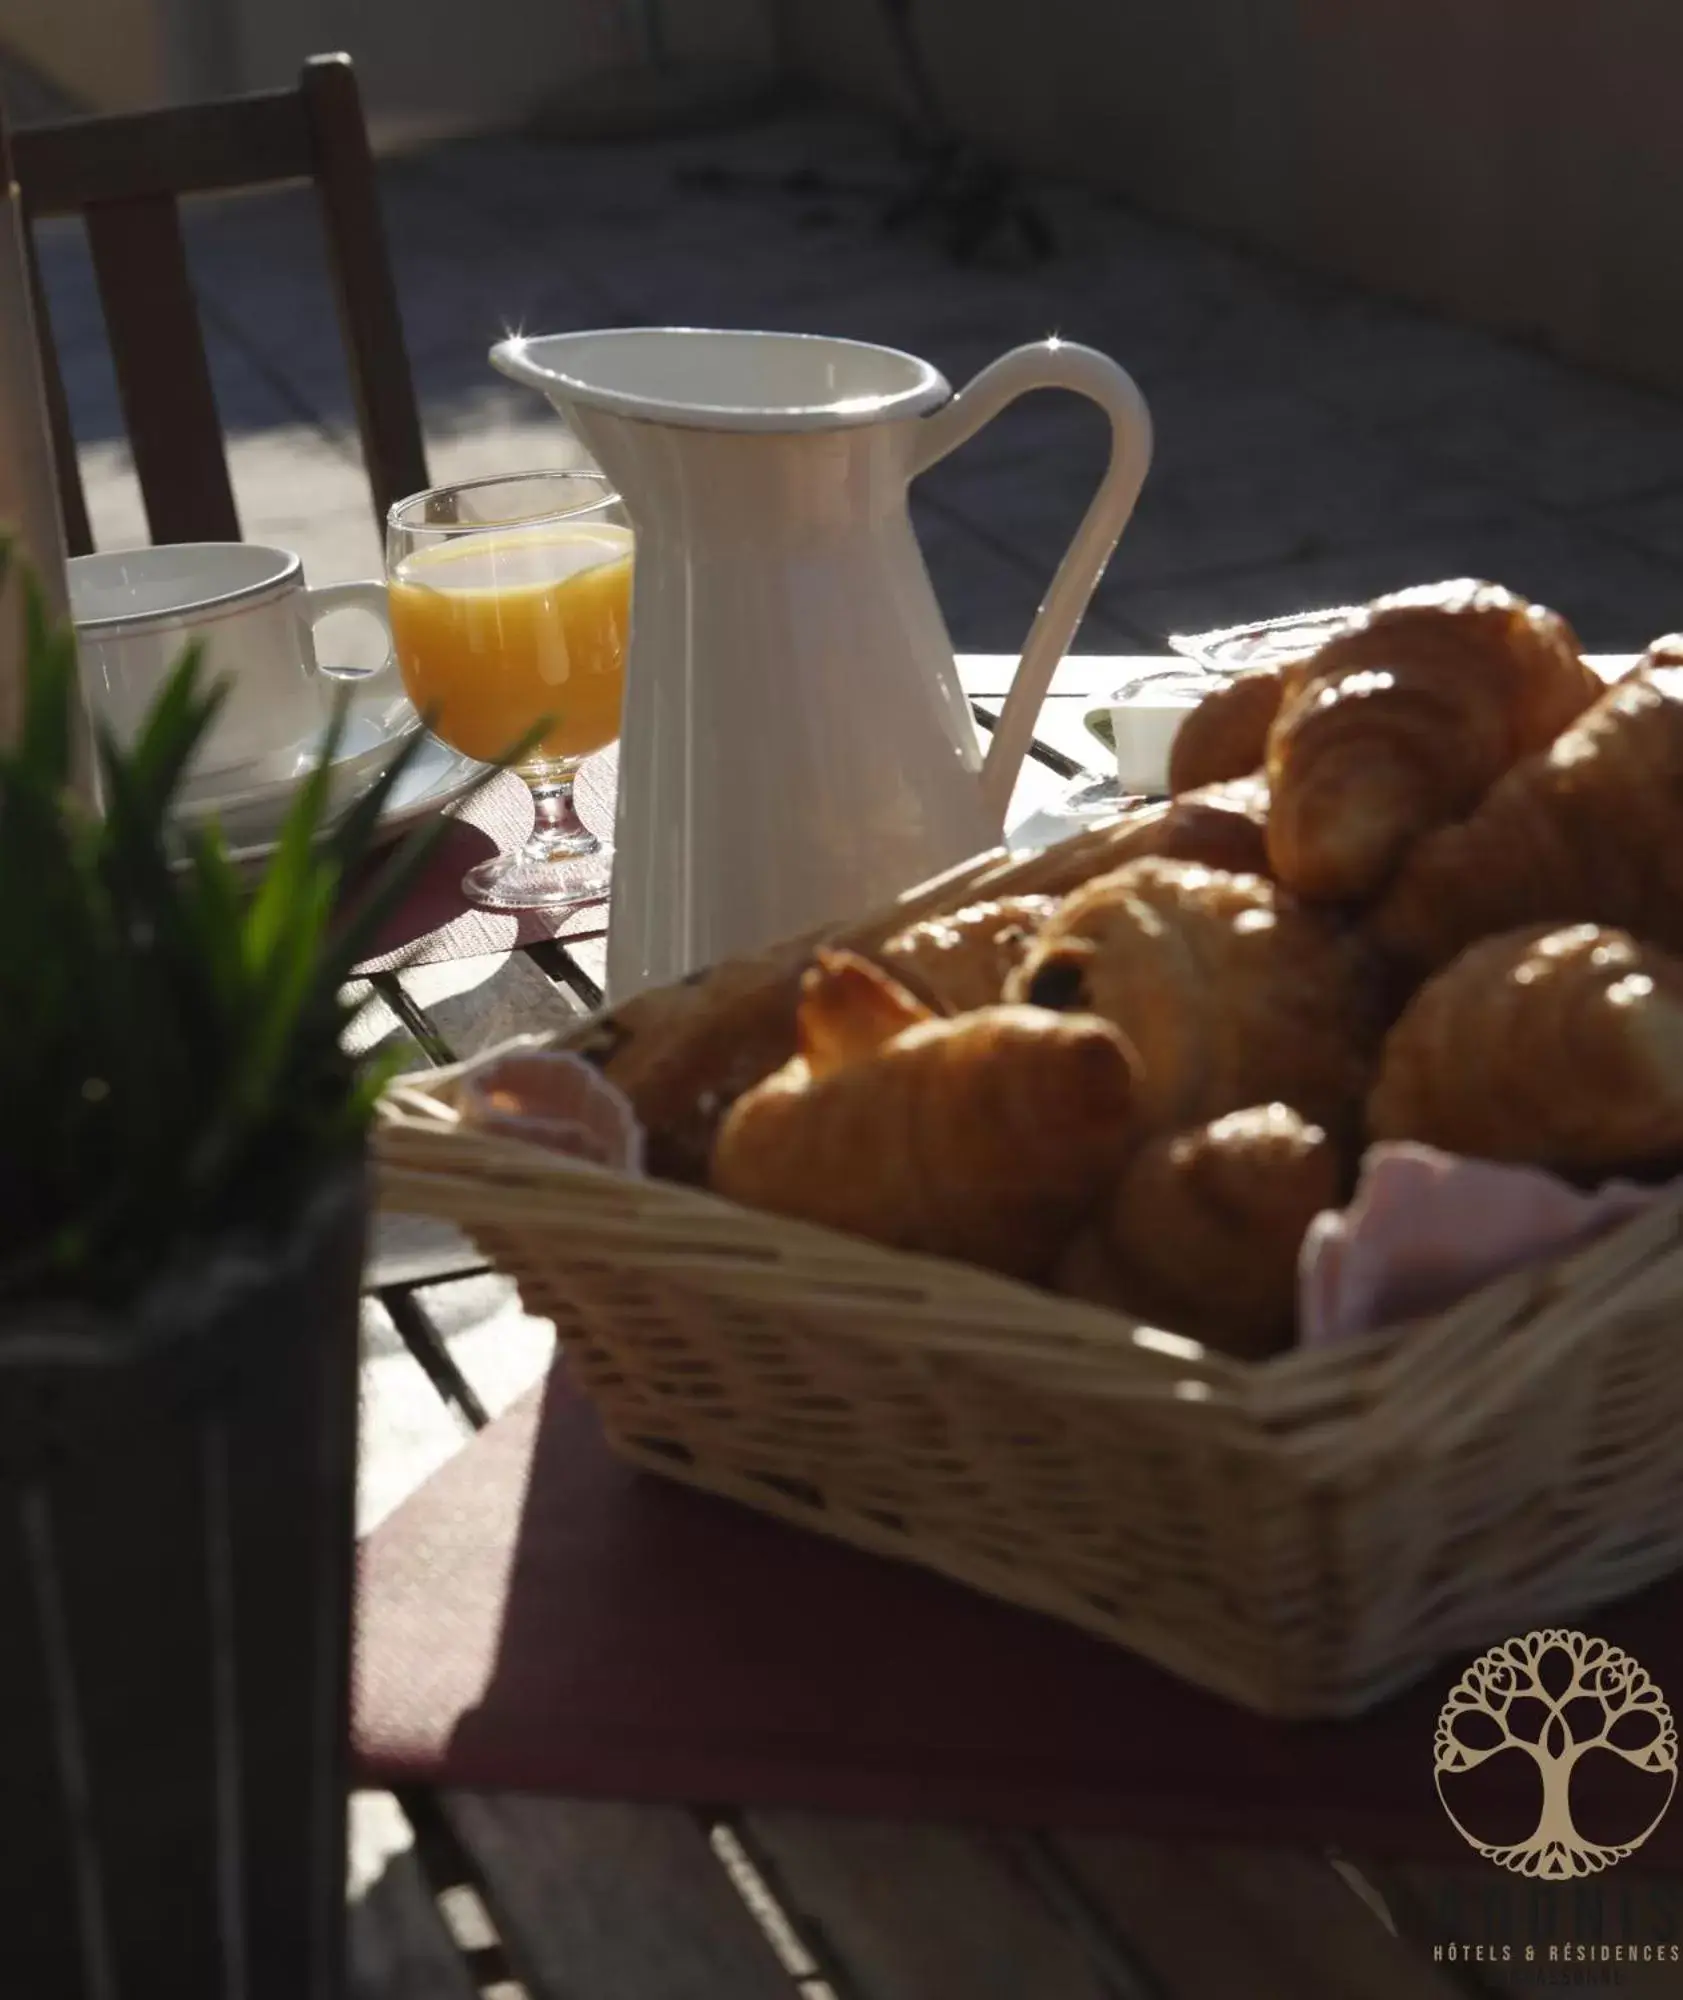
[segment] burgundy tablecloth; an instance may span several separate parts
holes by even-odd
[[[471,905],[460,889],[463,875],[475,864],[524,841],[530,833],[534,816],[529,792],[520,778],[506,771],[450,813],[453,824],[421,880],[379,938],[376,949],[357,970],[362,974],[408,965],[422,965],[510,950],[544,939],[600,935],[606,924],[606,904],[558,914],[535,911],[502,914]],[[575,795],[582,818],[602,838],[612,837],[617,767],[616,747],[586,761],[579,774]]]
[[[355,1728],[361,1772],[371,1782],[433,1781],[631,1800],[799,1806],[906,1818],[1085,1827],[1319,1844],[1447,1862],[1471,1859],[1435,1797],[1431,1744],[1438,1708],[1468,1662],[1458,1660],[1373,1714],[1347,1724],[1279,1725],[1260,1720],[1073,1629],[625,1467],[602,1444],[593,1416],[560,1372],[478,1437],[372,1535],[362,1551]],[[1683,1697],[1683,1592],[1675,1581],[1581,1620],[1586,1629],[1628,1647],[1674,1700]],[[1683,1806],[1675,1808],[1643,1851],[1644,1864],[1683,1864]],[[1516,1836],[1536,1822],[1536,1800],[1515,1795]],[[1574,1803],[1586,1827],[1594,1802],[1574,1789]]]

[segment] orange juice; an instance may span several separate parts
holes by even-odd
[[[621,525],[595,521],[466,536],[411,553],[392,572],[388,589],[393,640],[407,693],[440,738],[469,756],[489,760],[501,755],[543,716],[554,718],[530,758],[577,759],[605,746],[619,736],[632,566],[632,533]]]

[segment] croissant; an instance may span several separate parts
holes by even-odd
[[[1418,836],[1469,813],[1497,778],[1521,757],[1544,748],[1595,701],[1603,685],[1582,659],[1572,630],[1557,615],[1490,584],[1457,581],[1384,597],[1295,671],[1268,738],[1267,765],[1272,797],[1267,841],[1276,878],[1311,900],[1357,902],[1378,894]]]
[[[1306,908],[1263,878],[1148,858],[1094,881],[1064,900],[1007,983],[1007,998],[1045,1007],[1097,1013],[1119,1026],[1140,1057],[1135,1119],[1145,1132],[1172,1131],[1276,1098],[1336,1130],[1360,1110],[1382,1026],[1384,1001],[1377,967],[1365,942],[1326,914]]]
[[[659,1177],[690,1184],[705,1183],[713,1139],[720,1117],[735,1097],[786,1062],[796,1048],[795,1012],[808,950],[781,947],[760,957],[718,968],[673,987],[645,990],[597,1019],[579,1050],[628,1096],[646,1133],[648,1169]]]
[[[1481,939],[1421,988],[1388,1036],[1369,1106],[1369,1129],[1375,1139],[1420,1141],[1454,1153],[1533,1164],[1576,1176],[1669,1160],[1683,1151],[1683,960],[1613,929],[1587,924],[1558,929],[1533,928]]]
[[[1257,773],[1264,766],[1269,733],[1285,692],[1285,679],[1279,666],[1244,672],[1212,689],[1186,717],[1175,735],[1168,762],[1168,788],[1175,795]]]
[[[823,1224],[903,1249],[956,1258],[1020,1277],[1041,1277],[1110,1187],[1133,1140],[1133,1057],[1119,1032],[1107,1022],[999,1004],[950,1019],[917,1018],[896,1030],[894,1022],[919,1005],[872,965],[848,953],[827,952],[807,975],[800,1007],[801,1054],[736,1101],[718,1130],[710,1178],[715,1191],[745,1204]]]
[[[1340,1153],[1326,1133],[1281,1103],[1243,1109],[1193,1130],[1152,1140],[1129,1161],[1106,1212],[1066,1250],[1055,1275],[1055,1288],[1192,1336],[1241,1358],[1261,1358],[1290,1344],[1295,1325],[1298,1251],[1311,1219],[1343,1199],[1345,1175]]]
[[[1038,892],[1061,897],[1133,860],[1152,857],[1189,861],[1234,872],[1269,874],[1266,837],[1269,801],[1267,782],[1258,771],[1245,778],[1214,784],[1133,811],[1115,822],[1063,843],[1038,857],[1019,875]]]
[[[1259,769],[1250,774],[1181,793],[1168,806],[1156,850],[1160,858],[1194,863],[1232,873],[1270,874],[1266,838],[1270,806],[1269,785]]]
[[[1036,929],[1057,905],[1053,897],[1039,894],[978,903],[945,917],[932,918],[913,925],[885,942],[876,955],[885,969],[935,1011],[953,1015],[1000,1001],[1006,977],[1025,953]]]
[[[1500,780],[1469,819],[1429,835],[1414,849],[1370,921],[1373,935],[1401,961],[1422,970],[1444,964],[1467,942],[1495,932],[1535,923],[1595,922],[1615,926],[1675,950],[1683,950],[1683,635],[1656,642],[1637,671],[1610,687],[1584,717],[1546,752],[1522,762]]]
[[[880,968],[850,951],[821,949],[803,979],[796,1019],[797,1054],[813,1077],[821,1076],[868,1058],[904,1030],[934,1018],[931,1010]]]

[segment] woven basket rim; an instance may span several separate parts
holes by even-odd
[[[1064,1373],[1093,1398],[1202,1405],[1210,1420],[1225,1417],[1327,1472],[1351,1472],[1375,1442],[1375,1413],[1390,1413],[1401,1390],[1419,1414],[1407,1432],[1379,1425],[1386,1451],[1396,1451],[1421,1427],[1483,1423],[1543,1354],[1596,1336],[1595,1293],[1620,1285],[1676,1248],[1683,1237],[1683,1192],[1674,1193],[1575,1251],[1500,1276],[1448,1309],[1345,1339],[1249,1362],[1222,1354],[1185,1336],[967,1264],[890,1248],[819,1225],[746,1208],[706,1190],[610,1170],[461,1123],[451,1101],[455,1084],[513,1049],[564,1046],[576,1028],[517,1036],[447,1068],[395,1080],[379,1102],[373,1148],[387,1206],[436,1205],[466,1228],[519,1226],[522,1210],[563,1232],[568,1208],[577,1211],[579,1232],[606,1249],[624,1237],[646,1257],[647,1218],[658,1214],[664,1232],[695,1231],[686,1260],[749,1287],[761,1271],[767,1291],[820,1309],[839,1338],[855,1316],[863,1339],[886,1304],[911,1310],[930,1353],[950,1349],[999,1367]],[[1515,1364],[1510,1344],[1521,1327],[1546,1330],[1547,1343],[1528,1336],[1523,1366]]]

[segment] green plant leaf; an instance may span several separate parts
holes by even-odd
[[[376,780],[355,802],[332,834],[332,844],[343,874],[346,879],[373,849],[383,815],[400,782],[427,746],[429,723],[435,711],[429,710],[421,719],[421,726],[412,733]]]
[[[26,576],[20,598],[25,653],[20,730],[0,752],[0,1127],[0,1303],[57,1292],[121,1305],[191,1246],[235,1227],[284,1227],[308,1192],[360,1141],[395,1060],[359,1065],[345,1053],[346,979],[452,828],[437,816],[373,864],[385,812],[425,739],[419,734],[347,813],[334,813],[332,764],[345,723],[343,702],[335,710],[324,756],[300,787],[255,882],[235,865],[219,827],[182,820],[182,787],[224,697],[191,650],[175,666],[131,742],[95,732],[103,811],[96,816],[70,790],[79,689],[74,632],[53,622]],[[541,732],[535,728],[510,754],[525,756]]]
[[[28,581],[21,600],[25,659],[19,733],[0,755],[0,1105],[0,1301],[60,1292],[120,1304],[193,1244],[234,1227],[283,1227],[324,1173],[361,1141],[378,1085],[343,1052],[334,919],[343,863],[327,832],[332,773],[324,766],[301,786],[271,860],[254,887],[240,874],[217,827],[179,823],[180,788],[222,698],[192,653],[176,664],[131,743],[96,735],[104,817],[92,815],[68,789],[79,690],[74,634],[53,624]]]

